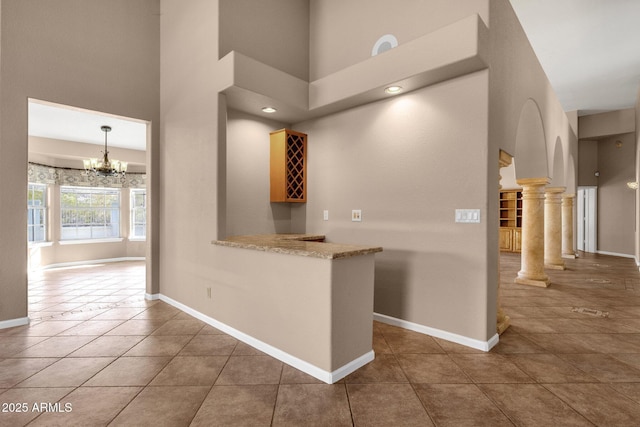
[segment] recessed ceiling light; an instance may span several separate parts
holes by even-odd
[[[263,112],[268,113],[275,113],[277,110],[275,108],[271,107],[263,107],[262,110]]]
[[[400,86],[390,86],[386,88],[385,87],[385,92],[389,94],[396,94],[402,91],[403,88]]]

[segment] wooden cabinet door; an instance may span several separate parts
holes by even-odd
[[[501,251],[512,251],[512,240],[513,242],[512,235],[512,229],[506,228],[499,228],[499,247]]]
[[[513,249],[511,249],[515,252],[521,252],[521,239],[522,233],[521,229],[514,229],[513,232],[513,241],[512,245]]]

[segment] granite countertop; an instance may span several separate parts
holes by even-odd
[[[227,238],[223,240],[216,240],[211,243],[215,245],[248,249],[294,255],[327,259],[337,259],[374,253],[383,251],[381,247],[342,244],[321,242],[320,240],[324,240],[324,235],[302,234],[269,234],[267,235],[255,235],[233,236]]]

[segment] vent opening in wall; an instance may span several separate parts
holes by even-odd
[[[386,34],[379,38],[374,45],[372,51],[371,56],[375,56],[382,53],[394,48],[398,46],[398,42],[395,36],[391,34]]]

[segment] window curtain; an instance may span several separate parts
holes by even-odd
[[[142,173],[131,173],[127,172],[124,176],[113,176],[105,177],[89,174],[84,170],[68,168],[61,168],[29,162],[28,167],[28,182],[46,184],[53,184],[71,186],[100,187],[109,188],[146,188],[146,174]]]

